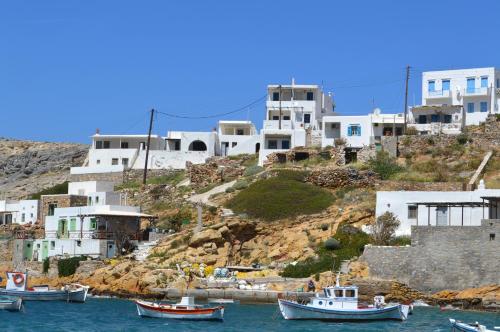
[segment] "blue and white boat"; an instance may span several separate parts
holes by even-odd
[[[409,305],[391,304],[386,305],[383,296],[375,296],[375,305],[365,306],[358,305],[358,286],[340,286],[338,276],[336,285],[324,288],[322,296],[318,294],[314,297],[310,298],[309,303],[302,304],[295,301],[280,299],[278,301],[280,310],[284,318],[288,320],[314,320],[337,321],[360,321],[383,320],[406,320],[409,312]]]
[[[0,296],[13,296],[21,298],[24,301],[52,301],[85,302],[88,293],[89,287],[78,284],[70,284],[63,287],[59,290],[55,289],[51,289],[47,286],[39,286],[27,287],[27,274],[19,272],[7,272],[7,281],[6,288],[0,288]]]
[[[0,296],[0,310],[15,311],[20,311],[22,307],[22,300],[20,297],[10,296]]]
[[[451,331],[454,332],[494,332],[495,330],[491,330],[486,328],[484,325],[480,325],[478,322],[472,323],[464,323],[460,321],[458,321],[454,319],[449,319],[452,327]],[[495,328],[497,332],[500,330],[500,327],[495,327]]]

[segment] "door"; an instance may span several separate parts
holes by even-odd
[[[48,241],[43,241],[42,244],[42,260],[46,260],[44,259],[48,258],[48,253],[49,245]]]
[[[439,226],[444,226],[448,225],[448,208],[446,207],[437,207],[436,210],[436,225]]]
[[[60,219],[59,221],[58,228],[58,232],[59,238],[68,238],[68,223],[66,219]]]
[[[107,249],[106,256],[107,258],[111,258],[115,256],[116,252],[116,247],[114,241],[108,241],[107,244]]]
[[[475,91],[475,78],[468,78],[467,81],[467,92],[470,93],[474,93]]]

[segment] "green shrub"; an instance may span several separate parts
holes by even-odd
[[[344,146],[346,145],[346,141],[345,138],[335,138],[334,141],[335,146]]]
[[[462,133],[458,135],[457,134],[456,140],[458,144],[463,145],[467,143],[469,139],[467,135],[463,133]]]
[[[85,260],[88,258],[85,256],[76,256],[70,258],[64,259],[60,259],[58,262],[58,273],[59,277],[64,277],[73,275],[78,267],[80,262]]]
[[[40,199],[42,195],[50,195],[67,194],[68,192],[68,181],[61,183],[49,188],[43,190],[30,196],[30,199],[35,199],[39,200]]]
[[[209,214],[215,215],[217,212],[217,207],[215,206],[210,205],[208,208],[208,211],[211,213]]]
[[[164,175],[153,177],[147,179],[147,184],[168,184],[175,185],[182,181],[185,177],[185,173],[182,171],[176,171],[171,173]]]
[[[252,176],[257,174],[263,171],[264,169],[263,167],[256,165],[252,166],[250,166],[245,169],[243,175],[246,176]]]
[[[225,192],[227,193],[231,193],[235,192],[235,189],[233,187],[230,187],[226,188]]]
[[[403,167],[397,164],[396,159],[390,156],[386,151],[380,151],[376,153],[375,158],[371,158],[368,162],[368,167],[378,174],[383,179],[389,179],[393,175],[403,171]]]
[[[394,237],[390,242],[390,245],[393,246],[402,246],[411,245],[411,237],[409,236],[396,236],[398,237]]]
[[[318,282],[319,282],[320,278],[320,273],[316,273],[314,276],[315,281]]]
[[[242,190],[248,188],[248,182],[245,180],[238,180],[232,187],[236,190]]]
[[[183,206],[173,215],[169,216],[158,224],[158,228],[163,229],[169,230],[171,229],[177,232],[181,229],[182,225],[190,222],[192,218],[192,212],[191,208],[187,206]]]
[[[330,250],[336,250],[341,248],[340,242],[334,238],[329,238],[331,239],[326,240],[324,244],[325,249]]]
[[[45,258],[43,261],[43,273],[48,273],[50,266],[50,262],[49,258]]]
[[[238,214],[245,213],[252,217],[270,221],[285,218],[294,217],[298,215],[317,213],[322,211],[328,207],[333,201],[333,197],[328,191],[310,184],[301,182],[295,179],[291,179],[290,176],[297,177],[295,173],[286,172],[287,176],[282,176],[281,171],[279,176],[257,181],[253,183],[246,189],[241,191],[225,204],[226,206]],[[299,178],[303,178],[302,174]]]

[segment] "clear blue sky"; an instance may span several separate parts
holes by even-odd
[[[0,136],[36,140],[84,142],[99,127],[103,133],[145,132],[147,127],[146,112],[153,107],[161,111],[179,114],[204,115],[230,111],[263,96],[269,83],[288,83],[294,76],[297,83],[324,84],[325,90],[334,92],[338,112],[345,114],[365,114],[372,109],[373,102],[385,112],[401,112],[403,108],[404,66],[413,65],[409,101],[419,103],[421,70],[431,70],[500,65],[499,21],[500,1],[441,1],[431,0],[397,1],[184,1],[66,0],[28,1],[18,0],[0,3]],[[169,130],[209,130],[215,126],[216,120],[178,120],[159,116],[154,132],[164,134]],[[248,115],[260,128],[264,113],[264,104],[225,119],[246,119]]]

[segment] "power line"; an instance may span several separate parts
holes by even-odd
[[[174,118],[191,119],[205,119],[216,118],[244,111],[249,109],[259,103],[263,101],[267,98],[267,94],[263,96],[262,96],[248,104],[233,110],[227,112],[209,115],[201,116],[195,116],[179,115],[155,110],[158,114],[166,115],[165,116]]]
[[[404,79],[399,79],[397,80],[396,80],[381,82],[372,83],[356,85],[342,86],[337,86],[329,87],[329,89],[336,89],[355,88],[367,87],[385,85],[392,84],[404,81]]]

